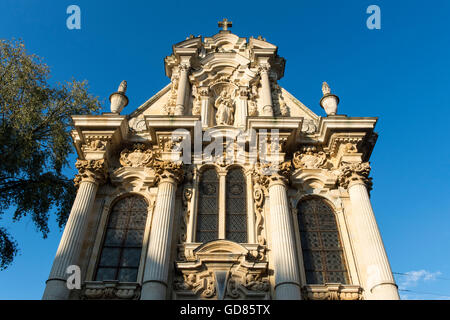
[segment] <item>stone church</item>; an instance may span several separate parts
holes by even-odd
[[[378,118],[368,117],[350,117],[337,113],[339,99],[324,81],[320,103],[327,116],[318,116],[277,83],[285,73],[285,59],[278,55],[277,47],[261,37],[242,38],[230,32],[231,23],[225,19],[219,23],[220,31],[212,37],[192,36],[174,45],[172,55],[165,57],[165,71],[170,83],[139,107],[127,115],[120,114],[128,102],[125,80],[110,97],[111,112],[99,115],[73,116],[74,129],[72,134],[78,157],[75,181],[78,191],[46,284],[44,299],[293,299],[326,300],[400,299],[370,201],[371,181],[369,159],[377,139],[374,129]],[[74,281],[75,287],[69,285],[69,278]]]

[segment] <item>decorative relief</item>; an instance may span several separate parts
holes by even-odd
[[[191,214],[190,209],[190,205],[192,197],[193,191],[193,187],[192,183],[194,174],[194,169],[191,165],[186,171],[185,176],[185,183],[182,194],[182,202],[183,206],[182,217],[182,221],[180,229],[180,235],[178,243],[181,244],[185,243],[187,238],[187,230],[189,219]],[[178,256],[178,260],[183,260],[187,257],[185,257],[184,249],[179,245]]]
[[[260,184],[257,182],[254,186],[253,198],[254,202],[255,210],[256,221],[255,223],[257,240],[259,245],[264,245],[266,244],[266,240],[263,233],[263,229],[264,215],[263,215],[265,196],[264,192]]]
[[[175,111],[179,81],[179,77],[178,73],[174,72],[172,76],[171,83],[171,89],[169,95],[168,101],[167,102],[163,107],[163,114],[170,115],[174,115]]]
[[[107,142],[105,138],[102,139],[101,137],[90,137],[86,144],[83,146],[83,150],[84,152],[101,151],[105,151],[106,149],[106,144]]]
[[[267,298],[269,293],[268,270],[268,263],[265,261],[255,260],[249,250],[238,244],[227,240],[219,240],[207,243],[194,250],[193,255],[188,261],[175,262],[179,274],[175,279],[173,285],[176,295],[190,298],[221,299],[227,298],[236,299]]]
[[[147,128],[145,120],[143,116],[141,114],[139,117],[133,118],[129,120],[129,130],[133,133],[140,133],[147,130]]]
[[[160,136],[158,140],[159,140],[159,148],[164,152],[168,152],[179,151],[181,148],[181,144],[183,140],[183,136],[178,136],[171,134],[173,135],[168,135]]]
[[[344,150],[342,151],[352,153],[358,152],[358,147],[357,149],[358,144],[362,141],[362,137],[332,137],[331,140],[329,151],[331,156],[334,156],[338,154],[341,145],[344,145]]]
[[[282,95],[282,90],[280,86],[275,82],[277,81],[273,81],[272,83],[271,81],[271,91],[273,107],[275,116],[289,116],[289,110],[286,104]]]
[[[155,155],[153,151],[149,149],[143,144],[135,144],[131,150],[127,149],[122,150],[120,154],[120,158],[119,160],[122,166],[129,167],[147,167],[152,166],[154,159]]]
[[[106,281],[102,282],[85,282],[85,283],[81,292],[81,299],[86,300],[92,299],[99,300],[138,300],[140,297],[140,293],[141,289],[139,284],[135,283],[121,283],[117,281]]]
[[[326,284],[324,285],[309,285],[302,288],[302,293],[303,299],[308,300],[362,300],[362,288],[358,286],[352,285],[330,284]]]
[[[365,184],[369,191],[372,186],[372,178],[369,176],[371,168],[369,162],[364,162],[362,163],[343,163],[339,169],[338,184],[344,188],[348,188],[351,183],[361,183]]]
[[[258,97],[258,86],[255,82],[255,84],[253,84],[251,88],[251,92],[249,93],[248,108],[248,112],[249,116],[257,116],[258,114],[258,110],[256,101]]]
[[[309,134],[313,133],[317,131],[317,122],[311,119],[304,119],[302,123],[302,127],[301,131],[304,133]]]
[[[199,91],[196,85],[195,84],[192,86],[192,90],[193,102],[192,115],[200,115],[201,113],[201,100]]]
[[[101,184],[106,180],[107,174],[107,167],[105,159],[101,159],[99,160],[77,160],[75,166],[78,170],[78,174],[75,176],[74,181],[75,186],[78,187],[80,183],[84,181],[88,181]]]
[[[317,151],[316,147],[303,147],[302,151],[298,151],[294,153],[292,161],[293,165],[295,169],[310,169],[327,168],[327,154],[322,151]]]

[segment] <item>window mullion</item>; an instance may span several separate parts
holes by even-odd
[[[219,172],[219,205],[218,234],[218,239],[225,239],[226,235],[226,176],[227,172]]]

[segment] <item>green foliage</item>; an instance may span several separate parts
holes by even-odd
[[[70,133],[72,126],[71,115],[79,115],[95,113],[101,108],[97,98],[88,93],[87,81],[79,82],[74,80],[53,86],[49,85],[50,69],[39,57],[27,53],[23,42],[0,40],[0,213],[0,217],[8,208],[14,208],[13,221],[19,221],[28,214],[45,239],[49,231],[48,220],[50,212],[55,211],[60,228],[66,223],[75,194],[74,183],[62,174],[62,169],[68,165],[67,157],[73,151]],[[4,227],[0,227],[0,271],[10,265],[18,251],[17,245]]]

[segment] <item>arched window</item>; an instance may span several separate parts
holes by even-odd
[[[137,281],[137,275],[141,256],[143,241],[148,209],[147,203],[143,197],[136,195],[132,195],[119,200],[113,207],[109,217],[106,233],[98,266],[95,279],[98,281],[109,280],[117,280],[123,282],[133,282]]]
[[[199,189],[198,208],[197,217],[196,240],[198,242],[206,242],[218,239],[218,208],[219,186],[218,176],[214,169],[207,169],[202,173],[199,185]]]
[[[338,227],[333,209],[328,205],[324,199],[317,197],[313,197],[300,202],[298,206],[298,215],[299,229],[301,237],[301,243],[307,282],[309,284],[341,283],[348,284],[348,275],[342,248]]]
[[[247,215],[246,182],[242,170],[237,168],[238,169],[233,169],[228,172],[226,178],[226,232],[226,239],[240,243],[247,243]]]

